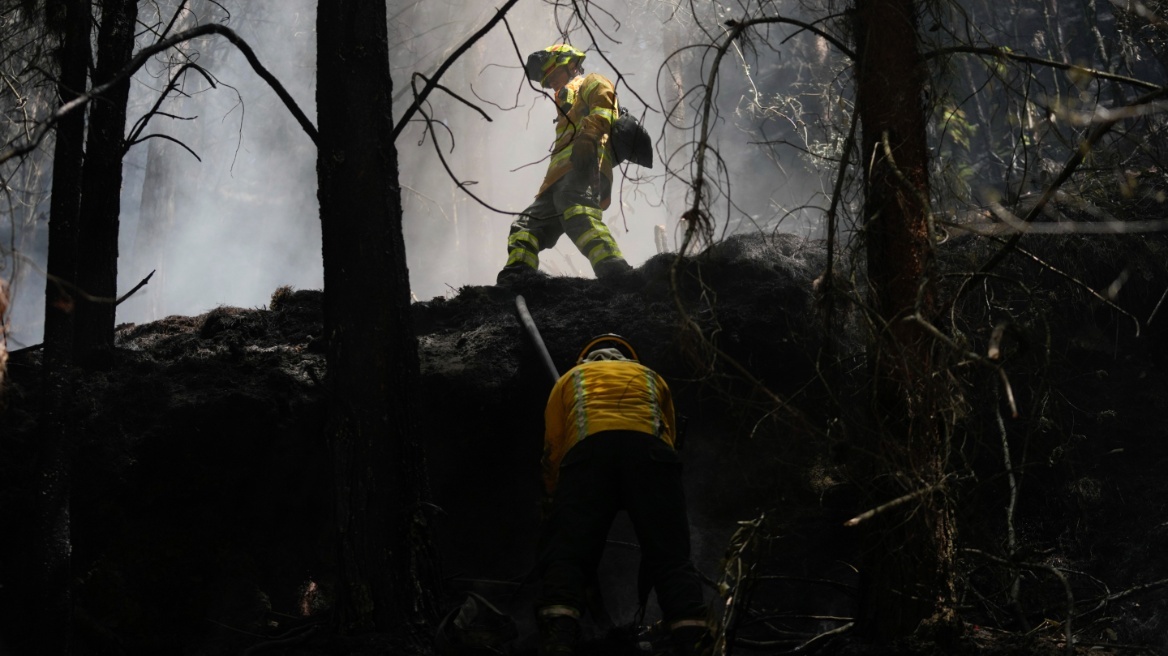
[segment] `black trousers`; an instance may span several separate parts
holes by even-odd
[[[594,270],[613,260],[624,262],[623,256],[613,236],[602,219],[601,198],[608,198],[611,182],[598,174],[588,176],[572,170],[546,190],[512,222],[508,240],[508,258],[505,268],[539,268],[539,252],[554,247],[561,236],[566,233],[579,251],[588,259]]]
[[[609,431],[593,434],[573,447],[561,463],[546,545],[541,554],[542,590],[538,606],[567,605],[582,611],[586,606],[584,587],[599,564],[613,519],[619,510],[627,510],[642,551],[641,579],[657,591],[657,598],[666,622],[705,617],[702,584],[691,561],[689,531],[680,458],[674,449],[653,435],[629,431]],[[641,591],[641,599],[649,593],[647,589]]]

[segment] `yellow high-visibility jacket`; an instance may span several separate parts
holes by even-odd
[[[599,165],[599,173],[611,184],[614,157],[609,140],[611,126],[618,116],[618,108],[614,85],[602,75],[593,73],[586,76],[578,76],[567,83],[555,99],[559,107],[555,141],[547,173],[537,195],[541,194],[573,168],[570,160],[573,144],[581,138],[595,141]],[[606,209],[610,203],[607,195],[601,199],[600,209]]]
[[[549,397],[545,412],[545,427],[543,473],[545,488],[550,495],[557,485],[560,464],[569,450],[588,436],[602,431],[619,430],[637,431],[657,436],[671,446],[675,445],[675,413],[670,391],[664,380],[654,371],[633,360],[608,360],[582,363],[570,370],[557,381]]]

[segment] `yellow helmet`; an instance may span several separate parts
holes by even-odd
[[[577,364],[584,362],[587,357],[593,352],[600,349],[615,349],[620,352],[623,357],[628,360],[639,361],[639,357],[630,343],[624,338],[619,335],[612,333],[607,333],[592,338],[581,350],[577,360]]]
[[[525,65],[525,71],[528,78],[533,82],[537,82],[542,86],[546,86],[546,79],[559,67],[569,65],[573,63],[582,64],[586,56],[584,52],[570,45],[564,44],[556,44],[530,54]]]

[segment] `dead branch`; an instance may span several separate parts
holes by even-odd
[[[987,357],[992,360],[997,361],[1001,359],[1001,344],[1008,326],[1007,322],[1000,322],[993,329],[987,349]]]
[[[936,483],[914,491],[873,508],[858,515],[844,522],[844,527],[854,527],[883,513],[900,506],[908,502],[931,494],[944,488],[952,474],[949,474]]]
[[[177,144],[193,156],[197,161],[202,162],[201,158],[188,146],[180,140],[165,134],[157,133],[151,133],[151,134],[141,137],[131,142],[127,142],[126,146],[131,146],[140,143],[142,143],[151,138],[160,138]]]
[[[618,90],[624,77],[619,68],[612,63],[600,48],[593,33],[588,21],[583,19],[586,15],[591,18],[590,13],[586,12],[581,12],[576,0],[572,0],[574,13],[581,18],[581,25],[588,35],[590,40],[596,47],[596,52],[609,66],[612,70],[616,72],[617,78],[613,88]],[[626,86],[630,91],[648,110],[652,108],[631,86],[626,84]],[[605,32],[594,19],[592,21],[606,38],[615,43],[621,43]],[[591,8],[590,2],[587,6]]]
[[[130,297],[140,289],[147,284],[156,271],[157,270],[153,270],[134,287],[126,293],[117,299],[114,303],[116,305],[120,304]]]
[[[76,111],[135,73],[153,56],[183,42],[209,34],[220,34],[239,49],[254,70],[275,92],[314,143],[318,142],[318,131],[280,82],[264,67],[248,43],[241,38],[231,29],[219,24],[207,24],[177,33],[152,45],[143,48],[111,79],[90,89],[57,109],[39,125],[32,138],[25,143],[0,152],[0,164],[13,158],[25,155],[36,149],[54,125],[71,112]]]
[[[1155,316],[1164,302],[1167,297],[1168,299],[1168,289],[1167,287],[1164,293],[1163,293],[1150,315],[1146,322],[1145,321],[1146,325],[1150,325]]]
[[[832,195],[826,218],[827,224],[826,259],[825,270],[822,277],[821,297],[824,301],[824,323],[827,334],[832,334],[833,313],[835,305],[834,274],[835,243],[837,230],[839,206],[843,195],[843,188],[850,162],[850,155],[855,146],[855,138],[859,117],[854,105],[850,120],[848,136],[843,145],[843,150],[833,186]]]
[[[163,91],[159,95],[151,109],[138,119],[131,130],[123,148],[123,154],[133,145],[141,140],[138,138],[152,117],[163,114],[159,111],[162,103],[177,86],[181,77],[190,69],[194,69],[204,77],[212,88],[216,87],[214,78],[202,67],[193,63],[185,63],[177,70]]]
[[[86,301],[93,303],[112,303],[116,305],[129,297],[147,283],[155,271],[150,273],[131,290],[119,298],[107,297],[90,294],[73,282],[50,273],[41,267],[32,259],[18,252],[13,252],[12,255],[20,259],[35,271],[44,276],[47,281],[59,286],[65,297],[61,302],[71,306],[73,301],[69,296],[69,292]]]
[[[1059,568],[1043,563],[1031,563],[1008,560],[974,548],[965,548],[964,552],[976,555],[993,562],[1011,567],[1018,567],[1049,572],[1060,581],[1064,589],[1066,597],[1066,618],[1063,623],[1065,646],[1068,656],[1073,656],[1075,652],[1075,644],[1073,640],[1072,622],[1075,616],[1074,593],[1066,576]]]
[[[442,90],[457,100],[479,113],[485,119],[489,122],[493,122],[493,119],[483,110],[477,106],[443,85],[434,83],[432,87]],[[420,78],[430,85],[431,80],[421,73],[415,72],[412,76],[411,83],[411,87],[413,79]],[[419,97],[415,87],[414,91],[415,98]]]
[[[450,66],[463,54],[498,23],[515,4],[519,0],[508,0],[485,25],[472,35],[444,61],[433,75],[427,82],[421,93],[416,96],[413,103],[405,111],[392,133],[391,139],[395,140],[414,114],[420,111],[421,105],[437,85],[438,81]]]
[[[1154,91],[1163,91],[1163,86],[1139,79],[1116,74],[1101,70],[1074,64],[1032,56],[1000,47],[952,46],[922,54],[923,59],[928,60],[952,54],[968,54],[985,55],[999,59],[1004,59],[1031,64],[1036,64],[1055,69],[1071,71],[1100,79],[1124,83],[1129,85]]]
[[[450,167],[442,151],[437,139],[433,136],[434,134],[432,125],[434,122],[429,115],[419,108],[417,111],[421,114],[431,134],[431,140],[434,144],[435,150],[442,165],[448,175],[462,191],[485,208],[500,214],[514,216],[519,216],[521,212],[513,212],[497,208],[491,205],[476,195],[468,189],[468,185],[475,184],[471,181],[460,181]]]
[[[1097,291],[1089,285],[1069,273],[1065,272],[1051,264],[1046,262],[1038,256],[1016,245],[1016,240],[1005,240],[995,237],[991,238],[1004,244],[1006,249],[1011,247],[1019,253],[1027,257],[1053,273],[1077,285],[1102,302],[1118,312],[1132,319],[1135,325],[1135,336],[1139,337],[1141,333],[1141,326],[1137,317],[1120,307],[1111,299]],[[1016,233],[1016,237],[1023,233]]]
[[[1095,612],[1101,609],[1109,603],[1149,591],[1168,586],[1168,579],[1163,579],[1135,586],[1129,589],[1107,595],[1101,599],[1096,606],[1080,614],[1079,617]]]
[[[990,211],[1005,224],[1018,233],[1045,234],[1133,234],[1163,232],[1168,229],[1168,219],[1125,221],[1116,220],[1098,221],[1071,221],[1055,223],[1031,223],[1015,215],[998,202],[990,203]]]
[[[943,333],[930,322],[918,313],[904,318],[903,320],[914,322],[955,351],[960,353],[969,360],[984,365],[997,372],[1002,381],[1011,410],[1012,418],[1018,418],[1019,414],[1015,404],[1013,391],[1007,375],[1003,367],[992,358],[964,349],[951,338]]]
[[[738,619],[740,608],[744,606],[750,595],[756,558],[754,554],[758,541],[765,536],[760,535],[765,519],[765,513],[752,520],[739,522],[739,528],[731,538],[718,587],[718,591],[725,601],[721,612],[717,618],[714,633],[713,653],[722,656],[728,653],[729,643],[733,642],[733,631]],[[747,563],[743,562],[749,558],[753,562]]]
[[[170,21],[158,36],[159,40],[165,37],[174,27],[181,15],[186,12],[188,0],[181,0],[178,7],[175,10],[171,17]]]
[[[1041,197],[1021,221],[1026,224],[1031,224],[1040,215],[1062,186],[1080,166],[1094,147],[1112,127],[1121,120],[1120,116],[1114,114],[1100,122],[1083,141],[1064,165],[1059,174],[1044,191]],[[983,274],[995,268],[1017,245],[1024,233],[1018,231],[1008,240],[1001,249],[980,267],[978,273]],[[1125,107],[1138,107],[1158,100],[1168,94],[1168,88],[1161,88],[1138,98]]]

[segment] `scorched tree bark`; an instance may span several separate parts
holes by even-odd
[[[419,376],[417,345],[411,322],[409,281],[401,222],[402,211],[393,128],[385,0],[340,0],[321,6],[317,16],[318,60],[317,80],[319,196],[323,244],[325,329],[327,340],[328,435],[334,461],[339,575],[335,614],[341,631],[384,631],[404,621],[420,626],[433,616],[436,582],[431,544],[422,511],[426,494],[426,471],[414,424],[412,396]]]
[[[868,484],[870,503],[886,509],[864,522],[865,537],[857,628],[868,639],[885,642],[910,635],[928,620],[950,628],[955,626],[953,553],[954,519],[945,495],[945,437],[939,414],[947,394],[924,322],[933,319],[932,250],[928,220],[928,155],[924,93],[925,67],[918,51],[916,0],[856,0],[853,11],[856,52],[856,93],[862,133],[862,164],[864,168],[864,224],[871,300],[879,327],[869,358],[874,384],[872,429],[862,444],[858,478]]]
[[[112,349],[114,338],[119,223],[126,112],[130,81],[127,76],[95,99],[91,105],[82,186],[76,284],[87,296],[76,300],[74,353],[82,358],[99,350]],[[136,0],[105,0],[101,4],[101,20],[98,36],[97,63],[93,79],[100,84],[112,79],[132,60],[138,7]]]

